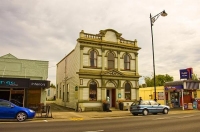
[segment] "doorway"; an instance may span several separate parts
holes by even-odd
[[[15,104],[21,107],[25,106],[24,105],[24,89],[17,89],[15,90],[11,90],[11,96],[10,101]]]
[[[107,101],[109,97],[109,101],[108,101],[110,105],[110,107],[115,107],[116,101],[116,89],[107,89],[106,94]]]

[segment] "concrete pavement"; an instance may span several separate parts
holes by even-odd
[[[83,112],[67,111],[53,111],[52,114],[52,118],[39,117],[35,118],[35,120],[44,119],[56,119],[73,120],[87,120],[92,119],[105,118],[122,117],[127,117],[134,116],[128,111],[122,111],[118,110],[114,110],[111,112],[99,112],[95,111],[87,112]],[[169,114],[176,114],[193,113],[200,112],[200,110],[191,110],[171,109],[169,112]]]

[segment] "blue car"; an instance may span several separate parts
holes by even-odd
[[[27,119],[31,119],[35,117],[35,111],[34,111],[30,109],[18,106],[6,100],[0,99],[0,119],[17,119],[17,121],[21,122],[26,120]]]
[[[168,113],[170,109],[170,107],[166,105],[161,105],[155,101],[153,100],[144,100],[139,101],[136,101],[131,104],[130,109],[130,113],[131,113],[135,116],[139,114],[143,114],[145,116],[149,114],[150,113],[155,114],[159,113],[168,114]]]

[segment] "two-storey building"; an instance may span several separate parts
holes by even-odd
[[[103,102],[107,100],[111,107],[117,107],[117,103],[119,100],[124,102],[125,106],[129,106],[133,100],[139,99],[139,78],[140,76],[138,72],[138,52],[141,48],[137,44],[136,40],[133,41],[122,38],[122,34],[112,29],[105,29],[107,30],[102,30],[97,34],[92,34],[81,31],[79,37],[77,41],[76,47],[57,64],[56,81],[57,88],[56,91],[57,98],[56,100],[57,104],[76,109],[79,108],[83,111],[87,111],[87,109],[91,109],[95,110],[95,108],[101,107]]]

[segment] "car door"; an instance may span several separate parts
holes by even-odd
[[[10,102],[4,101],[0,101],[0,118],[4,119],[15,118],[15,111],[13,106]]]
[[[151,113],[158,113],[158,103],[152,100],[150,101],[151,107]]]

